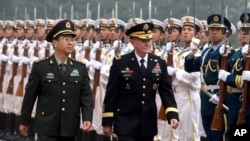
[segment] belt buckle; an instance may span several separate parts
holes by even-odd
[[[242,102],[243,100],[243,95],[240,95],[239,97],[239,101]]]

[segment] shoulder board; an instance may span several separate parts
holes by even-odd
[[[116,60],[120,60],[121,59],[121,55],[116,55],[115,58]]]
[[[85,63],[74,59],[75,58],[71,58],[72,61],[82,64],[86,64]]]
[[[161,60],[165,60],[165,57],[164,56],[160,56],[160,57]]]
[[[41,59],[35,60],[35,63],[37,63],[41,62],[45,60],[47,60],[47,58],[43,58],[45,59]]]

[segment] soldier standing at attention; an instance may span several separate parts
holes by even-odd
[[[74,27],[72,22],[68,20],[62,20],[49,32],[46,38],[47,41],[52,43],[55,50],[53,55],[46,59],[34,62],[25,91],[25,95],[23,101],[21,113],[21,123],[19,128],[21,135],[26,136],[30,124],[31,114],[36,98],[38,98],[36,112],[34,127],[34,131],[38,133],[38,141],[74,141],[80,126],[80,110],[82,115],[83,131],[89,131],[91,127],[93,106],[92,108],[92,97],[88,74],[85,65],[68,57],[73,50],[75,33],[73,33]]]
[[[108,136],[111,136],[113,132],[117,134],[120,141],[153,141],[154,136],[157,134],[157,108],[155,99],[157,90],[158,90],[162,101],[169,124],[174,128],[177,128],[179,123],[178,112],[176,103],[170,83],[167,78],[168,75],[166,61],[155,55],[151,54],[151,44],[153,24],[149,23],[142,23],[134,26],[126,31],[126,35],[130,37],[130,42],[134,47],[134,51],[131,52],[122,56],[116,56],[112,64],[111,68],[104,101],[102,125],[104,134]]]

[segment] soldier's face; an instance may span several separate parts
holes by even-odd
[[[134,47],[134,49],[139,56],[140,54],[140,57],[144,57],[145,55],[151,51],[152,40],[144,40],[136,38],[131,38],[130,41],[131,43]]]
[[[24,38],[25,34],[25,32],[24,28],[18,27],[16,31],[17,32],[16,36],[18,37],[16,38]]]
[[[200,39],[203,44],[207,43],[208,38],[207,38],[206,34],[206,30],[202,30],[200,35]]]
[[[161,38],[161,31],[159,29],[155,28],[153,30],[153,39],[152,37],[153,42],[159,42],[159,41]]]
[[[87,29],[88,28],[84,27],[82,29],[82,35],[81,33],[82,38],[87,39]]]
[[[44,37],[45,35],[45,27],[39,26],[37,26],[37,37],[40,38]]]
[[[34,28],[28,27],[27,26],[26,32],[27,30],[26,37],[29,39],[33,39],[34,35]]]
[[[81,34],[81,29],[79,28],[74,28],[74,32],[76,36],[75,38],[79,38]]]
[[[178,40],[181,34],[179,30],[175,28],[172,28],[172,41],[174,42]]]
[[[104,27],[101,27],[100,30],[100,37],[101,41],[106,42],[109,38],[109,29]]]
[[[222,29],[218,27],[210,27],[209,30],[209,39],[212,43],[213,45],[218,43],[222,41],[224,37],[224,35],[222,33]]]
[[[119,33],[117,33],[116,28],[112,27],[113,28],[109,28],[109,39],[112,41],[116,40],[118,38],[118,34],[120,34],[120,30],[119,29]]]
[[[53,45],[55,49],[55,52],[66,55],[70,54],[74,49],[74,37],[73,39],[72,35],[61,35],[57,40],[53,40]]]
[[[6,36],[6,38],[10,38],[14,37],[14,29],[12,28],[6,28],[5,32]]]
[[[182,40],[186,43],[191,42],[192,39],[195,35],[195,29],[193,27],[189,26],[184,26],[182,29]]]
[[[238,39],[241,45],[243,46],[247,43],[249,35],[248,34],[247,35],[245,31],[241,29],[238,34]],[[249,33],[250,33],[250,32],[249,31]]]

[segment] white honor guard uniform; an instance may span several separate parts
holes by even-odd
[[[185,48],[181,51],[175,55],[173,61],[174,67],[168,66],[169,75],[171,75],[173,79],[172,80],[173,91],[175,95],[176,102],[177,102],[180,120],[179,126],[176,130],[172,130],[173,135],[170,135],[169,138],[174,137],[173,140],[189,141],[193,140],[194,141],[200,141],[199,128],[200,110],[201,106],[200,93],[200,88],[201,84],[200,77],[200,72],[192,72],[190,73],[186,72],[184,66],[185,58],[191,51],[193,46],[198,46],[199,42],[195,40],[191,42],[191,46]],[[199,20],[195,18],[188,16],[184,16],[181,20],[183,27],[190,26],[197,29],[201,30],[201,25]],[[197,50],[195,56],[200,56],[201,54]]]

